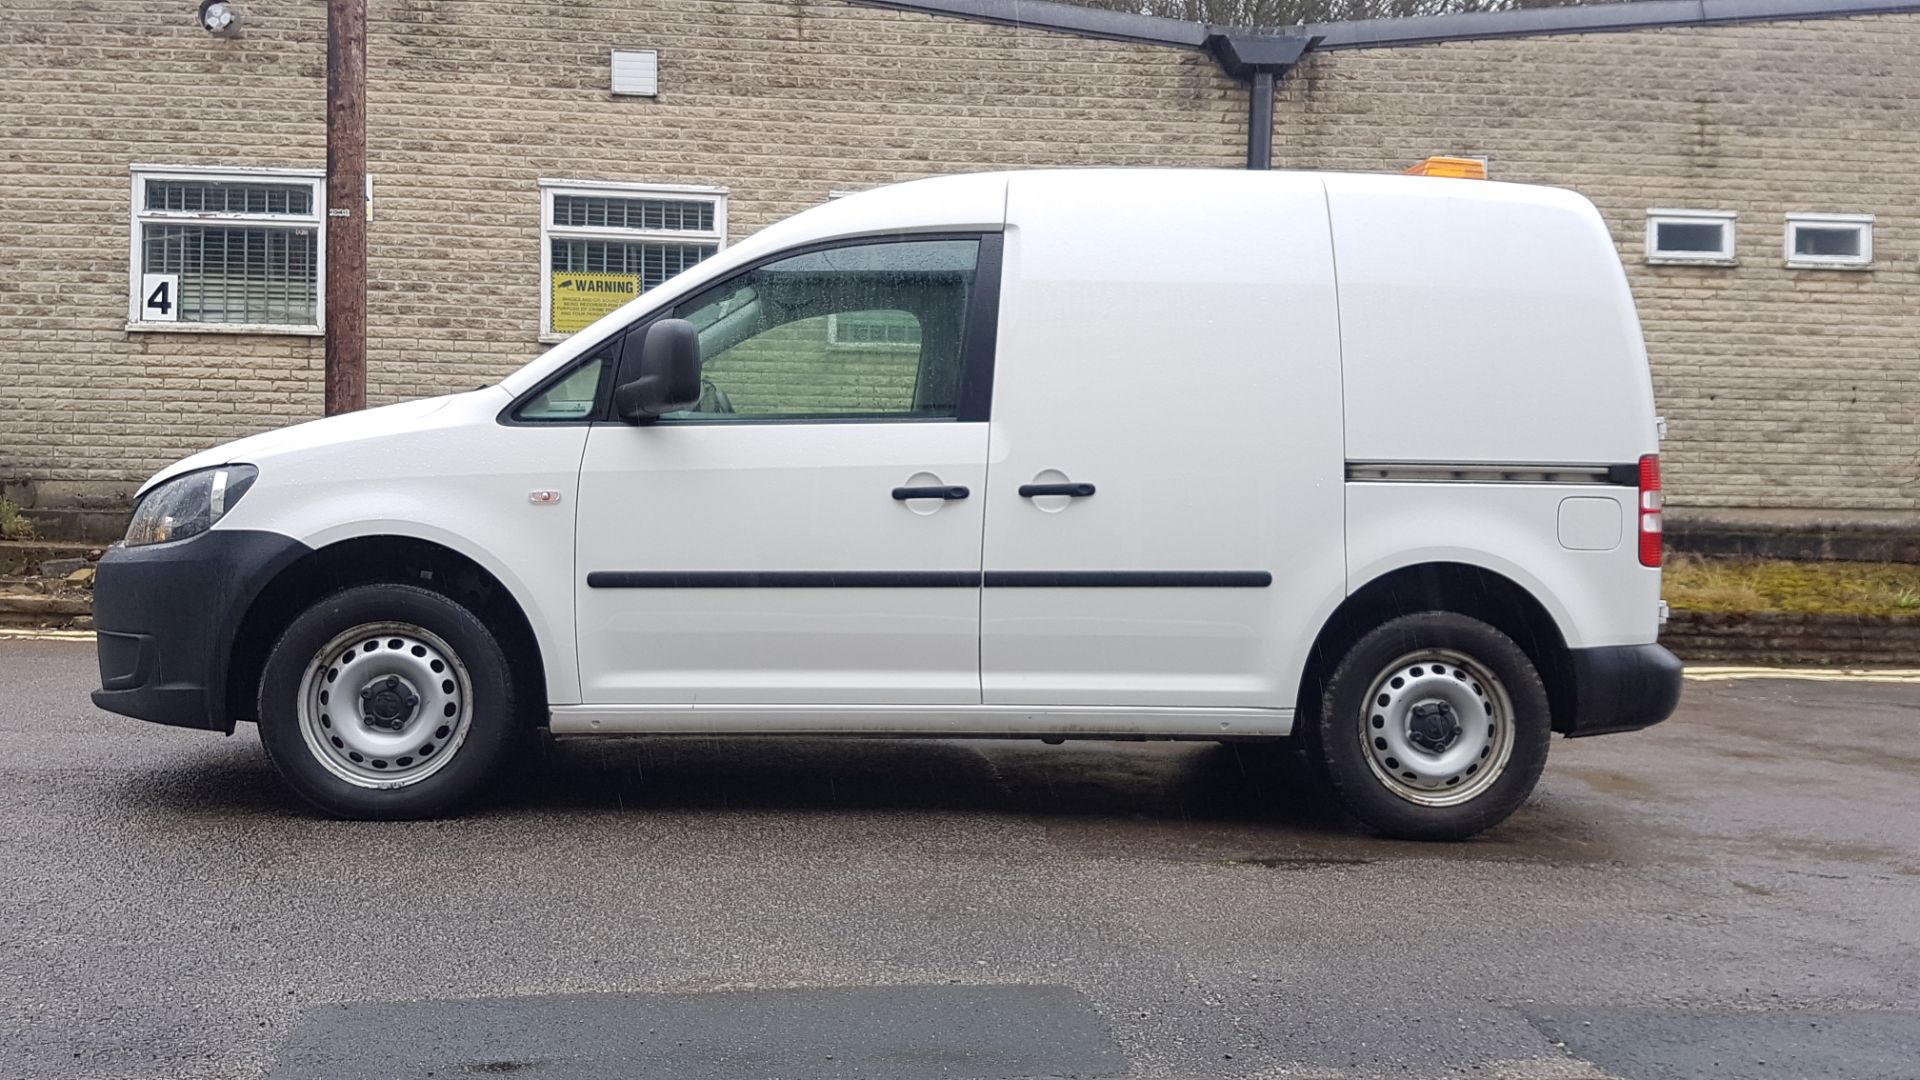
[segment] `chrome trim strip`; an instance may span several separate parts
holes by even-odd
[[[1506,463],[1376,462],[1351,461],[1346,464],[1346,479],[1350,482],[1399,482],[1509,484],[1595,485],[1619,486],[1625,482],[1626,466],[1559,463]],[[1632,467],[1634,480],[1624,486],[1637,486],[1637,467]]]

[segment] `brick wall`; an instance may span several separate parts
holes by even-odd
[[[1277,165],[1389,170],[1437,151],[1487,157],[1496,178],[1570,186],[1597,202],[1620,246],[1645,329],[1659,406],[1672,425],[1664,456],[1675,505],[1896,511],[1920,509],[1920,183],[1920,129],[1913,110],[1920,97],[1920,16],[1884,17],[1462,43],[1321,54],[1290,75],[1277,124]],[[1644,261],[1645,211],[1657,207],[1737,210],[1737,267],[1648,266]],[[1876,214],[1873,270],[1788,270],[1783,260],[1784,214],[1793,210]]]
[[[838,191],[945,171],[1043,165],[1134,164],[1236,167],[1244,157],[1244,91],[1197,54],[850,6],[835,0],[370,0],[370,169],[377,175],[370,286],[370,399],[379,403],[491,382],[539,352],[539,177],[727,186],[735,239]],[[1675,425],[1668,452],[1676,504],[1900,510],[1920,505],[1916,269],[1920,127],[1908,122],[1920,82],[1913,64],[1920,19],[1876,18],[1343,52],[1313,58],[1284,82],[1275,150],[1281,166],[1394,170],[1433,151],[1487,155],[1498,178],[1569,184],[1596,198],[1616,232],[1642,307],[1663,410]],[[321,344],[317,338],[126,331],[129,164],[323,165],[324,6],[305,0],[245,0],[242,37],[214,40],[193,25],[192,3],[94,0],[61,6],[0,5],[0,442],[0,480],[31,480],[43,503],[120,499],[145,474],[189,450],[319,413]],[[1643,211],[1656,204],[1738,209],[1741,266],[1732,269],[1650,268],[1640,262]],[[1865,273],[1786,271],[1779,263],[1784,210],[1875,212],[1877,268]],[[613,100],[606,91],[610,48],[660,49],[661,97]]]

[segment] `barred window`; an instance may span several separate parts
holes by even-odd
[[[319,333],[322,258],[320,170],[226,170],[136,166],[133,171],[133,263],[130,274],[129,329],[245,328],[267,332]]]
[[[726,194],[723,189],[543,180],[541,337],[547,341],[563,338],[719,251],[725,240]]]

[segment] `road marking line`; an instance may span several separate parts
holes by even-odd
[[[1685,670],[1685,678],[1703,682],[1759,679],[1887,683],[1920,683],[1920,669],[1891,669],[1729,666],[1689,665]]]
[[[55,630],[0,627],[0,639],[25,640],[59,640],[92,642],[96,640],[96,632],[88,630]]]

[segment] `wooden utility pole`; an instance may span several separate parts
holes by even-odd
[[[330,415],[366,407],[366,276],[367,272],[366,155],[366,0],[328,0],[326,236],[325,302],[325,412]]]

